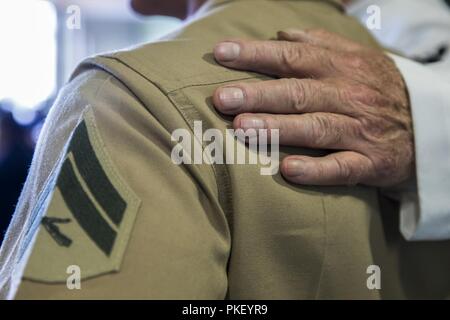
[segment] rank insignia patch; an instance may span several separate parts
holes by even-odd
[[[37,281],[52,282],[65,282],[67,278],[67,267],[74,265],[79,266],[82,279],[120,270],[120,266],[139,206],[141,201],[120,176],[108,154],[96,126],[93,111],[88,107],[66,147],[64,156],[54,173],[54,179],[49,179],[34,212],[35,228],[37,232],[34,239],[27,248],[29,256],[24,273],[24,278]]]

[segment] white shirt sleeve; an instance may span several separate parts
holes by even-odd
[[[416,161],[416,186],[411,190],[403,190],[400,195],[400,228],[403,235],[407,240],[439,240],[450,239],[450,60],[441,64],[423,65],[395,55],[390,55],[402,73],[409,91],[414,130]]]

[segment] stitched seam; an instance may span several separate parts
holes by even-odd
[[[218,171],[218,164],[213,164],[209,167],[211,167],[216,181],[216,185],[218,193],[218,200],[222,207],[228,220],[228,224],[230,229],[230,234],[232,229],[232,194],[230,191],[230,185],[231,185],[229,176],[228,167],[224,165],[224,170],[223,170],[225,177],[221,178],[221,176]],[[180,90],[178,92],[182,97],[183,102],[176,101],[176,97],[169,98],[177,109],[182,113],[185,120],[188,124],[193,133],[192,125],[195,120],[186,113],[182,108],[177,106],[177,104],[187,104],[193,105],[185,94],[185,93]],[[201,117],[196,109],[192,108],[198,119],[201,119]],[[221,195],[225,194],[225,200],[221,201]],[[220,192],[224,190],[224,193]],[[223,201],[226,203],[221,203]],[[208,123],[207,121],[204,122]]]
[[[224,71],[219,71],[211,72],[211,71],[199,73],[193,75],[176,78],[175,79],[179,82],[190,79],[204,76],[219,75],[229,75],[232,71],[228,69],[225,67],[218,65],[218,67],[222,67]],[[129,67],[134,70],[134,68],[124,61],[119,55],[120,54],[114,54],[112,55],[99,55],[99,57],[121,61],[121,62]],[[132,56],[128,56],[127,59],[132,60],[138,65],[142,65],[142,63],[137,59],[136,59]],[[159,72],[150,68],[147,65],[145,68],[147,72],[151,73],[158,74]],[[151,81],[149,78],[143,75],[145,78]],[[167,81],[167,79],[162,79],[162,81]],[[239,71],[242,73],[245,71]],[[176,88],[172,90],[176,90],[178,88]],[[257,73],[254,74],[257,75]],[[246,71],[249,72],[251,71]]]
[[[322,201],[322,205],[324,218],[324,228],[323,226],[324,234],[324,242],[323,257],[322,261],[320,274],[319,278],[316,292],[315,296],[315,300],[319,300],[320,291],[326,263],[328,248],[328,217],[324,199],[325,194],[322,194],[321,201]]]
[[[255,77],[242,77],[244,78],[239,78],[227,80],[212,82],[202,83],[192,84],[186,85],[176,89],[174,89],[168,92],[168,94],[181,90],[192,87],[206,86],[211,85],[217,85],[230,82],[247,80],[254,79],[258,79]]]
[[[185,88],[197,86],[210,85],[225,83],[235,81],[255,79],[259,78],[257,74],[250,76],[238,77],[220,81],[203,82],[185,85],[176,86],[175,88],[170,88],[170,90],[165,90],[163,85],[161,85],[146,76],[141,72],[140,72],[119,58],[114,56],[98,56],[105,59],[114,60],[122,64],[153,84],[155,86],[164,94],[167,95],[176,91],[181,90]],[[191,78],[201,76],[196,74],[196,76],[188,77],[180,79],[177,79],[177,82],[181,82],[183,80]],[[223,72],[216,72],[215,74],[219,75],[228,74],[229,72],[228,70]],[[129,57],[130,59],[137,61],[131,57]],[[204,73],[209,75],[212,73]]]

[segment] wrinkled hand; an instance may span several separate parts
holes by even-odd
[[[324,157],[288,156],[281,162],[281,172],[287,180],[300,184],[325,185],[353,185],[358,183],[375,186],[392,186],[405,180],[411,175],[414,165],[414,154],[412,122],[407,91],[400,73],[391,59],[381,51],[370,49],[334,34],[321,30],[306,31],[292,30],[278,33],[279,41],[260,41],[232,40],[219,43],[214,49],[215,58],[221,64],[231,68],[254,71],[274,76],[281,79],[252,83],[236,83],[220,87],[214,93],[213,100],[216,108],[224,114],[237,115],[232,125],[237,129],[279,129],[280,144],[292,146],[335,150]]]

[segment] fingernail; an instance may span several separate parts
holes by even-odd
[[[242,89],[234,87],[224,87],[226,88],[221,88],[219,94],[219,98],[221,102],[221,106],[223,107],[224,111],[230,111],[235,110],[241,107],[244,103],[244,93]]]
[[[240,120],[240,126],[244,131],[250,129],[263,129],[266,127],[265,122],[264,120],[256,118],[244,118]]]
[[[220,61],[227,62],[235,60],[239,55],[240,51],[240,47],[237,43],[231,42],[222,42],[217,45],[214,50],[215,57]]]
[[[287,172],[285,173],[289,176],[299,176],[304,174],[306,165],[305,161],[301,160],[291,160],[287,162],[286,169]]]

